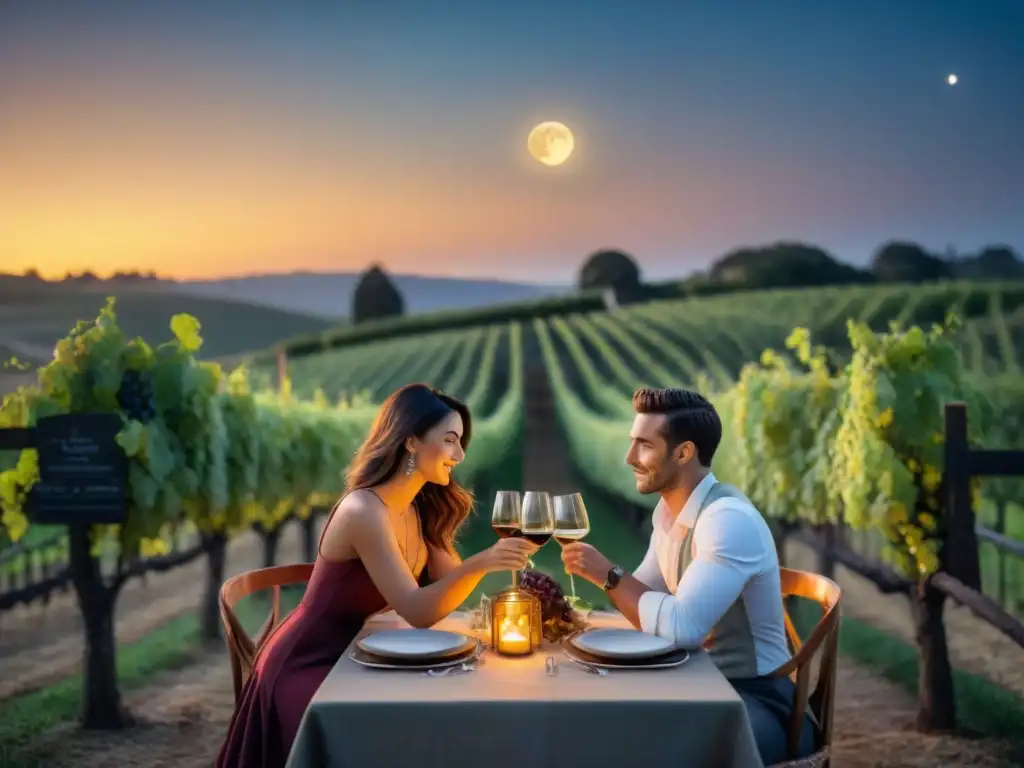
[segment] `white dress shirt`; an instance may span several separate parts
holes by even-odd
[[[653,530],[647,554],[633,576],[652,589],[640,597],[638,611],[642,630],[669,639],[682,648],[698,648],[732,604],[742,598],[752,636],[758,676],[768,674],[789,660],[790,654],[786,640],[778,558],[771,532],[760,513],[747,501],[732,497],[718,498],[699,514],[702,504],[716,481],[710,473],[697,486],[674,521],[661,501],[653,512]],[[680,579],[678,575],[682,541],[696,522],[692,538],[692,560]]]

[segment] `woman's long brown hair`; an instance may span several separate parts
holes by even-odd
[[[471,421],[469,409],[465,404],[424,384],[409,384],[395,391],[383,403],[365,441],[354,456],[346,475],[347,492],[379,486],[389,480],[399,471],[407,457],[406,442],[410,437],[422,438],[431,429],[454,411],[462,417],[463,433],[460,441],[465,451],[471,439]],[[447,486],[427,482],[412,501],[420,520],[426,543],[441,551],[454,555],[458,530],[469,515],[473,504],[472,494],[457,483],[453,478]]]

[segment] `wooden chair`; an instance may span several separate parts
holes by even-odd
[[[280,588],[286,585],[307,582],[311,576],[313,564],[303,563],[269,567],[239,574],[225,581],[219,592],[220,613],[225,632],[232,671],[236,707],[239,700],[242,688],[251,673],[256,650],[266,639],[280,621]],[[250,638],[234,613],[234,609],[244,597],[272,588],[272,604],[270,616],[258,632],[255,641]]]
[[[781,568],[781,584],[783,597],[796,597],[810,600],[821,606],[823,615],[806,641],[802,643],[787,610],[784,615],[787,635],[793,655],[790,661],[772,673],[774,677],[789,676],[797,686],[788,737],[789,762],[775,764],[769,768],[824,768],[829,766],[837,666],[841,590],[834,581],[813,573]],[[806,758],[794,759],[798,745],[805,713],[809,708],[820,728],[820,742],[818,751]],[[813,671],[812,661],[820,648],[821,652],[817,683],[813,692],[808,695]]]

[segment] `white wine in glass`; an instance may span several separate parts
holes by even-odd
[[[581,493],[567,494],[554,497],[554,538],[562,546],[568,543],[581,540],[590,533],[590,525],[588,515]],[[574,606],[578,599],[575,592],[575,585],[573,576],[570,572],[571,597],[568,601]]]

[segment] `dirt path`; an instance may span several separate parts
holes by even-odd
[[[523,479],[524,489],[542,489],[554,494],[572,493],[578,490],[572,481],[573,474],[566,441],[562,433],[555,408],[549,380],[539,354],[526,353],[527,367],[525,374],[525,397]],[[526,344],[537,344],[532,328],[526,335]]]
[[[64,726],[49,734],[41,744],[47,754],[45,765],[54,768],[171,768],[207,768],[217,754],[233,709],[232,687],[226,652],[207,652],[194,666],[161,676],[152,686],[126,698],[128,704],[145,723],[128,733],[85,733],[71,726]],[[840,664],[835,742],[835,768],[956,768],[960,766],[1001,766],[998,745],[952,737],[923,736],[911,730],[915,714],[915,703],[904,691],[843,659]]]
[[[0,679],[0,700],[47,685],[80,669],[84,648],[81,618],[73,592],[55,598],[48,606],[37,605],[19,608],[0,617],[0,656],[3,660],[4,673]],[[181,615],[199,609],[206,580],[206,560],[202,556],[186,566],[161,574],[150,575],[145,582],[138,578],[126,584],[118,601],[116,635],[119,643],[132,642]],[[226,576],[262,566],[262,543],[255,533],[246,533],[229,543]],[[298,525],[288,525],[281,539],[278,561],[282,563],[298,561],[300,552],[300,530]]]

